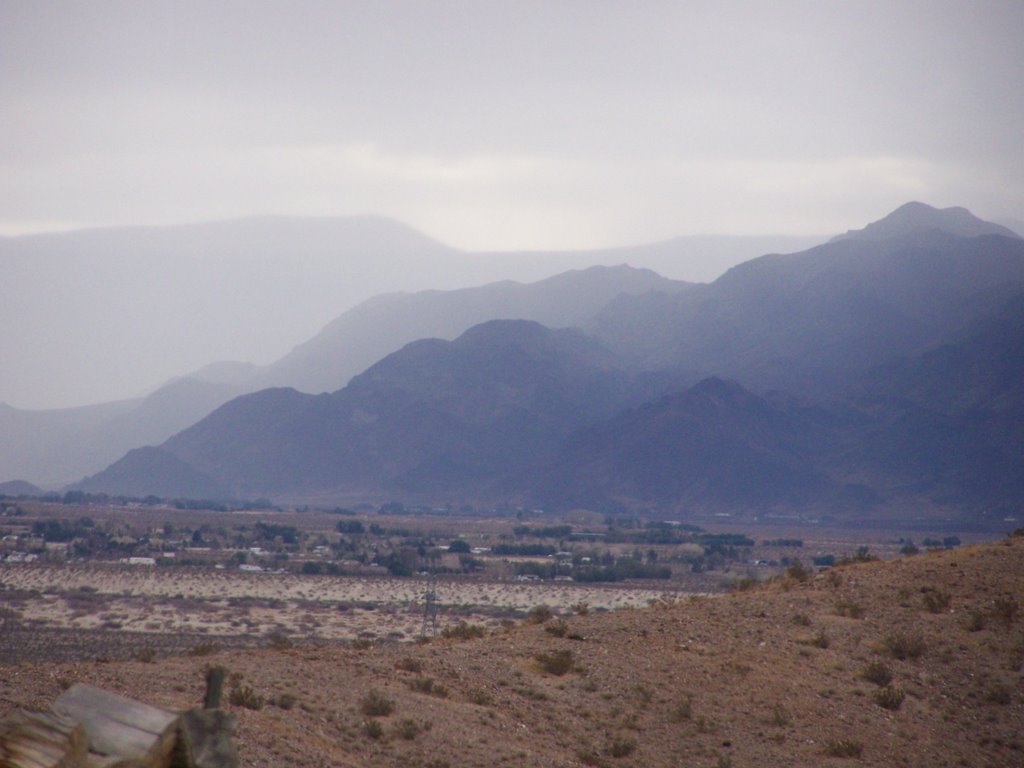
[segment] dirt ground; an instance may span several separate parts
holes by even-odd
[[[473,766],[807,766],[830,765],[911,766],[1024,766],[1024,537],[999,542],[808,573],[797,571],[764,586],[720,596],[656,600],[653,606],[568,615],[541,623],[491,627],[481,639],[345,646],[312,642],[291,647],[229,650],[144,661],[7,664],[0,667],[0,715],[17,707],[44,708],[70,684],[80,680],[166,707],[187,708],[202,699],[205,668],[212,663],[228,667],[233,692],[226,707],[239,715],[238,741],[244,766],[392,766],[434,768]],[[119,586],[143,592],[143,576]],[[292,595],[315,589],[297,579]],[[524,589],[522,605],[539,603]]]
[[[423,628],[424,594],[430,587],[425,579],[365,578],[108,565],[89,563],[78,565],[3,565],[0,569],[1,598],[16,610],[24,630],[66,630],[81,634],[103,630],[120,630],[143,643],[147,634],[158,636],[182,634],[230,645],[249,644],[261,637],[283,635],[295,643],[365,638],[414,639]],[[440,628],[459,621],[471,621],[494,627],[541,604],[559,613],[583,602],[595,612],[645,605],[666,595],[665,589],[631,586],[441,580],[434,585]]]

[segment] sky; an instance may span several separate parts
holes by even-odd
[[[184,223],[258,214],[391,216],[457,248],[486,250],[604,247],[654,241],[685,234],[820,234],[860,227],[909,200],[967,207],[984,218],[1024,220],[1024,3],[1014,0],[691,2],[529,2],[303,2],[215,1],[48,2],[0,0],[0,235],[98,226]]]

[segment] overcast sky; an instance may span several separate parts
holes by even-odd
[[[1024,1],[796,2],[419,2],[49,2],[0,0],[0,233],[12,234],[82,226],[187,222],[262,213],[329,215],[376,213],[396,217],[451,245],[476,249],[573,248],[647,242],[682,234],[829,233],[859,227],[913,198],[938,206],[963,205],[985,218],[1024,218]]]

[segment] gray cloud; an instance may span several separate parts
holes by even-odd
[[[1018,132],[1024,113],[1024,6],[1016,2],[891,2],[887,3],[358,3],[0,3],[0,164],[0,231],[25,231],[57,223],[94,224],[183,221],[260,212],[335,214],[378,212],[403,218],[444,240],[470,247],[574,246],[645,240],[687,232],[830,231],[862,223],[911,197],[972,207],[985,216],[1012,216],[1024,209],[1024,165]]]

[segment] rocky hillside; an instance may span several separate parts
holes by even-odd
[[[141,662],[22,665],[0,670],[0,716],[15,707],[44,707],[73,681],[85,681],[171,708],[192,707],[202,696],[204,671],[210,662],[227,666],[236,691],[228,708],[238,713],[241,757],[247,766],[398,766],[412,768],[452,766],[779,766],[1010,766],[1024,763],[1024,641],[1020,586],[1024,581],[1024,536],[992,544],[917,555],[896,561],[857,563],[813,574],[794,568],[783,580],[723,596],[668,602],[641,609],[553,618],[541,624],[519,624],[478,639],[443,638],[423,645],[395,644],[355,648],[301,646]]]

